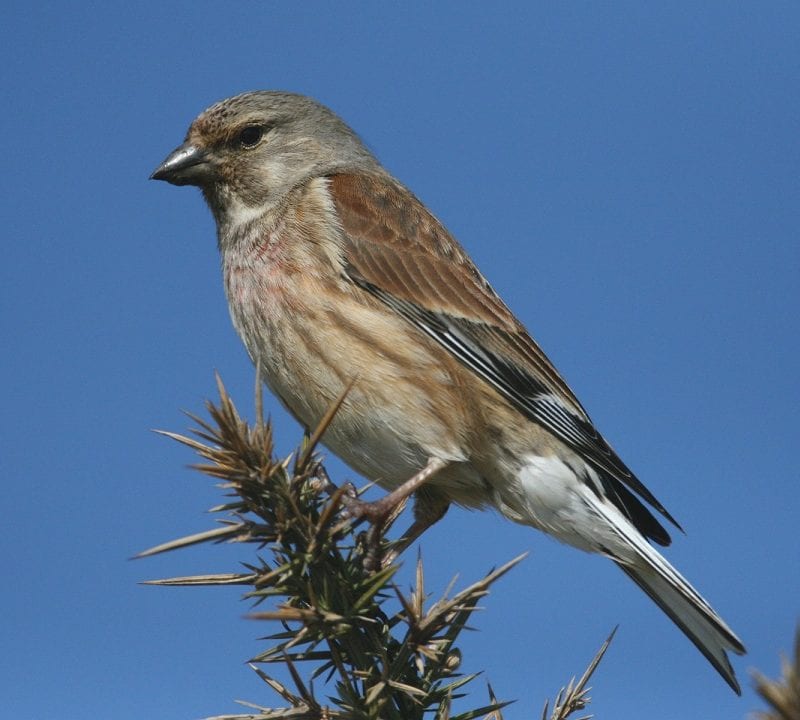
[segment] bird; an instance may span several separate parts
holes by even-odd
[[[561,375],[448,230],[416,196],[390,173],[337,113],[308,96],[289,92],[264,90],[243,93],[213,104],[192,122],[184,141],[152,172],[151,179],[199,187],[214,217],[225,291],[233,324],[270,390],[305,428],[315,428],[334,402],[344,396],[321,441],[359,474],[390,492],[367,508],[377,518],[413,494],[414,523],[406,535],[411,540],[444,516],[450,504],[472,509],[493,508],[506,518],[537,529],[573,547],[610,558],[668,615],[737,694],[742,694],[727,652],[745,654],[744,644],[702,596],[655,548],[672,542],[665,525],[681,526],[611,448]]]

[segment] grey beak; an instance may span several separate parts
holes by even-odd
[[[202,149],[190,143],[186,142],[171,153],[151,174],[150,179],[163,180],[175,185],[202,185],[210,180],[212,176],[213,169],[207,153]]]

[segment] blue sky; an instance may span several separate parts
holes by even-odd
[[[3,169],[0,207],[6,226],[0,286],[5,392],[0,460],[4,501],[0,698],[7,718],[196,718],[236,710],[233,699],[278,703],[244,664],[270,629],[242,619],[248,608],[235,589],[165,589],[139,586],[144,578],[235,569],[246,548],[204,548],[133,563],[126,558],[158,542],[210,526],[204,511],[221,499],[211,482],[185,469],[191,454],[148,430],[185,428],[181,409],[200,410],[218,369],[241,406],[250,408],[253,371],[227,317],[212,222],[198,192],[146,181],[150,172],[181,139],[192,117],[216,100],[252,88],[286,89],[311,94],[340,112],[395,174],[447,224],[562,371],[604,434],[686,529],[667,553],[744,639],[751,653],[735,663],[746,694],[738,700],[672,624],[610,563],[572,550],[489,513],[452,512],[420,542],[432,587],[441,590],[455,573],[466,583],[527,549],[530,558],[498,584],[463,645],[465,670],[483,670],[500,698],[518,698],[507,718],[536,718],[544,700],[583,668],[614,624],[622,626],[593,683],[598,718],[741,718],[760,705],[749,686],[748,667],[775,674],[800,614],[798,439],[798,250],[800,10],[795,3],[578,3],[526,4],[445,3],[406,5],[339,3],[6,3],[1,25]],[[280,453],[290,453],[301,432],[270,398]],[[329,468],[339,479],[353,475],[333,461]]]

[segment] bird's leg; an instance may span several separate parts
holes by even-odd
[[[446,513],[449,508],[449,502],[445,498],[424,496],[418,493],[415,500],[414,513],[415,520],[402,536],[392,544],[391,549],[383,558],[381,563],[382,567],[388,566],[403,552],[412,544],[430,527],[440,520]]]
[[[447,465],[447,461],[437,458],[431,458],[423,469],[390,493],[376,501],[368,502],[350,498],[343,499],[346,515],[357,521],[366,519],[372,524],[367,534],[367,554],[364,564],[370,569],[381,565],[377,562],[378,548],[381,535],[402,511],[408,498],[420,488],[437,472]],[[415,531],[417,537],[431,522]],[[415,522],[412,529],[419,524]]]
[[[392,491],[378,500],[370,502],[353,499],[344,499],[345,513],[351,518],[358,521],[366,519],[372,524],[381,523],[391,516],[397,507],[427,482],[430,477],[447,465],[447,461],[437,458],[431,458],[423,469]]]
[[[406,507],[408,497],[405,497],[393,507],[383,520],[372,523],[367,531],[363,535],[363,544],[365,551],[363,566],[368,572],[373,572],[385,567],[395,559],[398,555],[390,551],[388,561],[386,556],[381,557],[381,539]]]

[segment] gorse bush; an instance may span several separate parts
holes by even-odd
[[[453,714],[453,701],[462,697],[476,673],[462,674],[458,640],[479,602],[496,582],[525,556],[511,560],[464,589],[455,591],[452,586],[437,601],[427,597],[422,559],[417,560],[414,587],[406,593],[393,581],[399,566],[393,562],[371,571],[370,556],[391,557],[392,543],[387,536],[392,520],[365,532],[346,515],[350,487],[333,485],[314,450],[337,406],[289,459],[275,459],[271,425],[264,419],[259,386],[256,395],[256,421],[251,424],[244,420],[218,379],[219,403],[207,402],[208,420],[190,415],[196,425],[190,436],[162,433],[192,448],[201,459],[193,468],[220,481],[228,501],[212,509],[221,516],[216,528],[157,546],[141,554],[145,556],[202,543],[232,542],[255,545],[255,552],[242,571],[149,581],[161,585],[242,585],[255,606],[251,618],[275,622],[279,630],[268,638],[272,643],[249,662],[255,673],[282,698],[283,706],[276,709],[251,703],[247,714],[218,716],[229,719],[271,720],[277,718],[313,719],[384,720],[500,718],[505,702],[498,701],[491,690],[480,706]],[[587,682],[612,638],[608,639],[583,676],[560,691],[551,711],[547,703],[541,717],[562,720],[587,706]],[[283,664],[292,680],[292,688],[269,675],[269,665]]]

